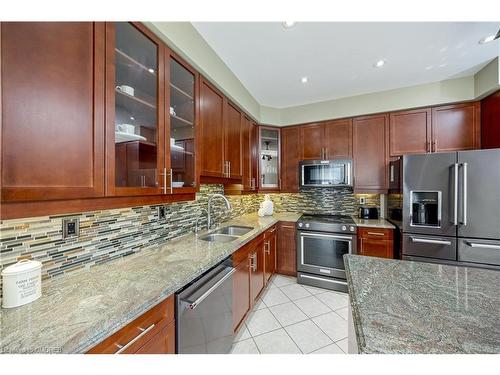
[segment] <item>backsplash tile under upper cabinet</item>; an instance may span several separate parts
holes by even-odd
[[[223,193],[223,185],[201,185],[195,201],[181,202],[166,205],[165,220],[158,221],[157,206],[147,206],[87,212],[73,215],[66,215],[7,220],[0,222],[0,269],[24,258],[31,258],[43,262],[42,275],[44,280],[59,275],[116,259],[140,251],[144,248],[193,231],[195,226],[195,221],[201,212],[200,208],[206,208],[208,196],[214,193]],[[275,211],[313,212],[355,214],[358,207],[358,198],[353,194],[351,189],[308,189],[298,193],[270,194],[275,206]],[[248,213],[257,211],[260,203],[264,198],[263,194],[252,195],[228,196],[233,206],[232,211],[226,211],[222,200],[214,200],[213,214],[218,223]],[[62,219],[67,216],[77,216],[80,220],[80,237],[62,239]],[[368,205],[379,206],[378,195],[366,196]],[[206,214],[200,221],[202,226],[206,226]]]

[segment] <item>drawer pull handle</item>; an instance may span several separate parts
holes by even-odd
[[[496,249],[500,250],[500,245],[488,244],[475,243],[471,242],[466,242],[468,246],[475,248],[481,248]]]
[[[146,334],[155,327],[156,323],[152,324],[148,327],[146,329],[139,327],[139,329],[141,333],[135,337],[125,345],[116,344],[116,346],[120,349],[114,354],[119,354],[126,350],[128,348],[134,343]]]
[[[367,234],[371,235],[384,236],[385,236],[385,233],[371,232],[367,232]]]
[[[410,237],[411,241],[417,243],[423,243],[436,244],[447,245],[451,245],[451,243],[450,241],[438,240],[428,239],[424,239],[412,237]]]

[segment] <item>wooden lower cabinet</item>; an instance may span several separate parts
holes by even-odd
[[[360,256],[361,255],[394,259],[394,252],[393,231],[392,229],[378,228],[368,228],[362,227],[358,229],[357,252]]]
[[[277,243],[277,266],[276,273],[294,276],[296,276],[297,270],[296,264],[297,260],[296,243],[296,231],[295,222],[281,222],[278,224]]]
[[[267,284],[272,276],[276,271],[276,262],[277,240],[277,227],[276,225],[271,228],[265,232],[264,237],[264,259],[265,267],[264,265],[265,271],[265,284]]]
[[[87,354],[175,354],[175,341],[174,296],[172,295],[164,301],[154,307],[88,351]]]
[[[250,265],[250,290],[251,302],[255,301],[263,289],[265,285],[265,266],[264,239],[261,235],[255,243],[250,255],[252,259]]]
[[[251,306],[250,299],[250,264],[249,251],[241,248],[238,252],[244,251],[243,260],[240,260],[238,264],[233,264],[236,271],[233,275],[233,328],[235,332],[245,317]],[[235,257],[233,254],[233,262],[235,262]]]

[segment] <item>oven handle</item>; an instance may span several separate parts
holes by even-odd
[[[300,232],[299,232],[301,237],[322,237],[338,239],[351,240],[355,239],[353,237],[355,236],[347,236],[331,235],[325,234],[311,233],[302,231]]]

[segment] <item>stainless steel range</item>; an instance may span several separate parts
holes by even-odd
[[[345,269],[343,259],[344,254],[356,253],[356,226],[351,216],[341,215],[303,214],[297,222],[297,283],[346,292],[347,288]]]

